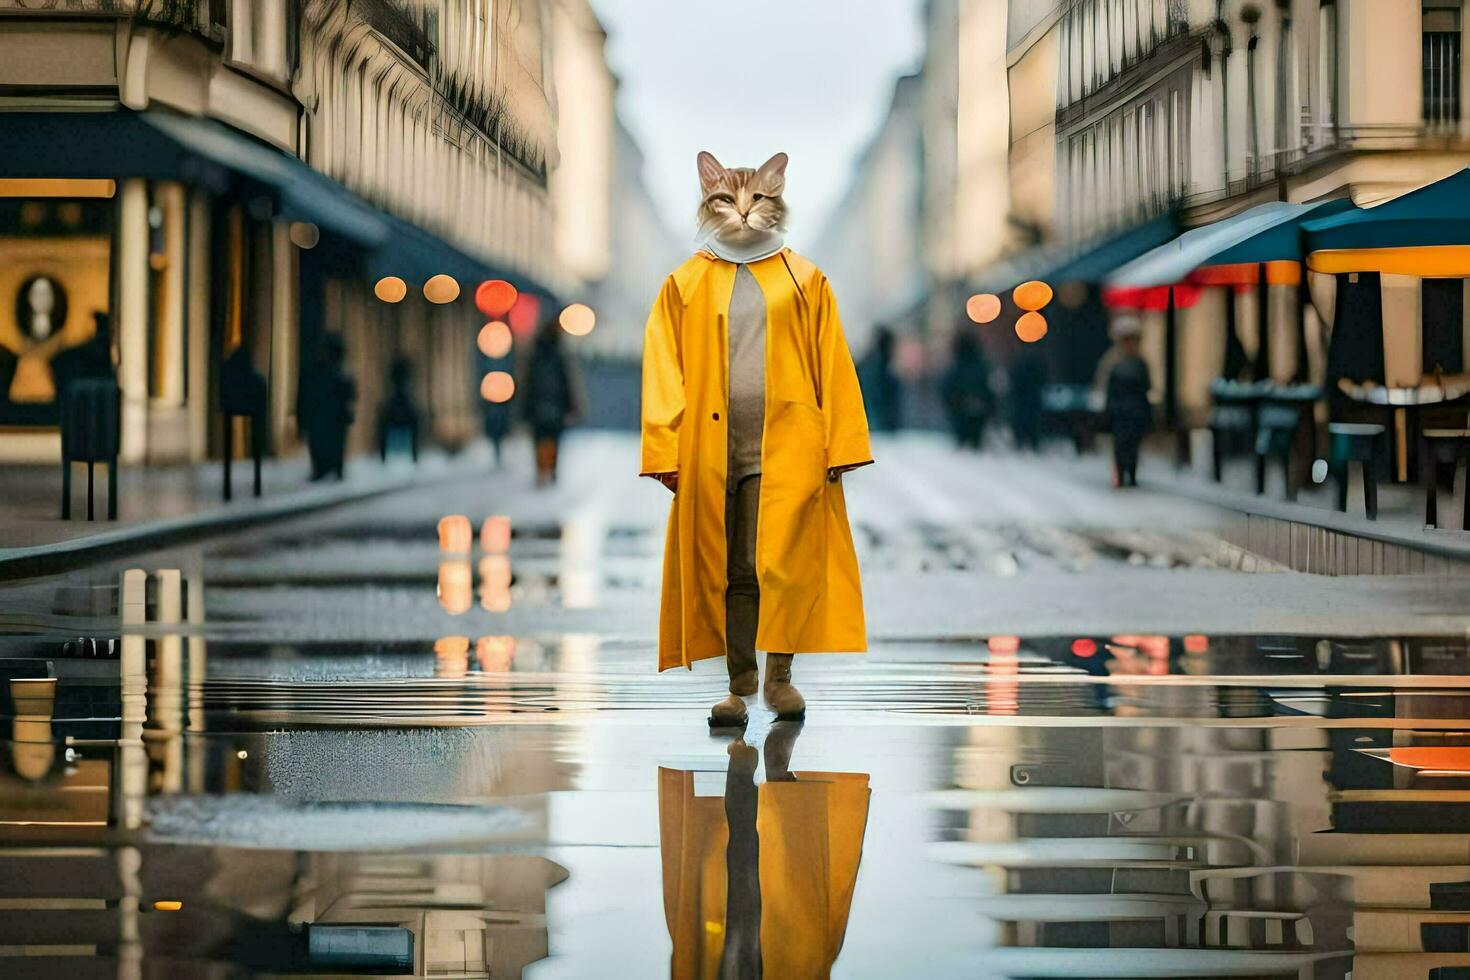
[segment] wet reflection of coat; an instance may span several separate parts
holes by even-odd
[[[765,419],[756,560],[761,599],[756,645],[760,650],[788,653],[864,651],[866,640],[859,575],[841,483],[827,481],[828,469],[871,462],[867,424],[856,374],[829,283],[814,265],[788,249],[748,266],[764,296],[767,313]],[[644,348],[641,473],[679,473],[666,539],[659,645],[659,670],[725,655],[726,536],[724,527],[728,432],[728,313],[737,267],[702,251],[683,264],[665,283],[648,319]]]
[[[827,977],[842,947],[860,862],[870,794],[867,773],[796,772],[794,782],[766,782],[758,787],[756,828],[759,842],[760,943],[764,977],[776,978]],[[728,824],[722,796],[695,796],[693,772],[659,769],[660,847],[666,920],[673,944],[671,976],[678,980],[719,977],[726,921]]]

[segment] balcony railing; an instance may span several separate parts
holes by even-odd
[[[217,40],[222,39],[226,21],[226,0],[0,0],[0,15],[54,15],[87,17],[108,16],[167,27]]]
[[[437,11],[424,6],[415,7],[401,0],[351,0],[352,9],[376,31],[396,46],[426,72],[430,71],[435,49],[433,39],[437,33]]]

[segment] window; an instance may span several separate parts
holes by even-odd
[[[1460,52],[1460,7],[1426,6],[1423,11],[1422,28],[1423,120],[1431,126],[1453,125],[1459,122]]]

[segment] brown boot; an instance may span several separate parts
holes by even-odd
[[[789,654],[767,653],[766,674],[763,691],[765,703],[776,713],[779,720],[799,720],[804,718],[805,702],[801,694],[791,683],[791,675],[793,655]]]
[[[757,692],[759,676],[754,652],[748,654],[737,651],[732,651],[727,654],[727,668],[729,675],[729,697],[712,708],[709,723],[711,727],[738,727],[747,723],[747,711],[743,698]]]

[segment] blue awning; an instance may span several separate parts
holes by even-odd
[[[522,290],[550,297],[550,291],[530,279],[470,255],[431,232],[388,213],[293,156],[216,121],[157,110],[0,113],[0,177],[176,180],[205,188],[216,194],[270,197],[276,218],[312,223],[353,246],[363,255],[365,273],[370,279],[393,274],[417,285],[439,272],[455,277],[466,289],[487,278],[506,278]]]
[[[1470,169],[1464,169],[1443,179],[1373,207],[1353,210],[1303,223],[1306,251],[1453,245],[1470,245]]]
[[[1353,206],[1346,199],[1306,204],[1275,202],[1260,205],[1219,221],[1191,230],[1120,267],[1106,281],[1111,288],[1145,288],[1171,285],[1182,282],[1200,266],[1292,260],[1300,260],[1302,256],[1300,226],[1305,218],[1343,210]]]
[[[1113,270],[1174,237],[1179,229],[1175,217],[1170,213],[1122,231],[1080,242],[1041,246],[1022,252],[986,269],[971,282],[971,291],[998,293],[1030,280],[1042,280],[1054,286],[1067,283],[1097,284],[1102,282]]]

